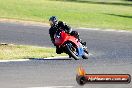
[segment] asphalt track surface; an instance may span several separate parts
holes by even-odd
[[[87,46],[89,50],[90,53],[92,53],[88,60],[81,60],[75,61],[77,60],[67,58],[64,60],[58,60],[60,59],[52,60],[34,60],[18,62],[0,62],[0,88],[132,88],[132,82],[129,84],[87,84],[83,86],[81,86],[77,84],[75,79],[76,77],[77,69],[79,66],[83,66],[87,73],[92,74],[92,73],[97,74],[95,73],[104,74],[128,74],[132,75],[132,32],[118,32],[110,31],[112,32],[92,30],[80,29],[79,30],[80,36],[83,40],[87,42]],[[12,23],[0,23],[0,42],[13,43],[18,44],[35,45],[40,46],[53,47],[52,42],[51,44],[48,32],[48,27],[33,25],[28,25]]]

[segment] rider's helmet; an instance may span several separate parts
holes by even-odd
[[[51,26],[56,24],[57,22],[58,21],[56,16],[52,16],[49,18],[49,22]]]
[[[64,27],[65,24],[63,23],[65,22],[59,21],[58,24],[59,27]]]
[[[65,23],[61,21],[59,21],[58,24],[59,29],[64,29],[65,25]]]

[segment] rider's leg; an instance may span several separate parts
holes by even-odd
[[[77,31],[73,31],[72,30],[71,35],[77,37],[75,38],[79,38],[78,39],[82,45],[86,45],[86,42],[82,42],[82,39],[80,39],[79,34]]]

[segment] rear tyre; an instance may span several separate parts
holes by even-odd
[[[74,52],[73,50],[72,52],[71,46],[68,44],[66,44],[66,48],[67,54],[70,54],[68,55],[72,57],[76,60],[79,60],[79,58]]]

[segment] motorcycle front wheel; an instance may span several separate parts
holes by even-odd
[[[89,55],[89,53],[87,49],[84,50],[84,55],[81,57],[84,59],[88,59]]]
[[[79,57],[75,54],[79,53],[77,52],[77,48],[75,48],[71,43],[67,43],[69,44],[66,44],[66,51],[68,55],[72,57],[76,60],[79,60]]]

